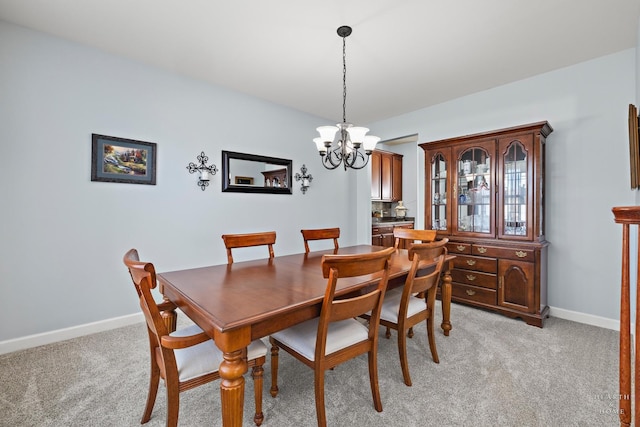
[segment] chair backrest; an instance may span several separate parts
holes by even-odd
[[[156,282],[155,269],[152,263],[140,262],[138,251],[135,248],[131,249],[124,255],[123,260],[127,267],[138,295],[140,297],[142,296],[140,287],[138,283],[142,280],[142,276],[149,274],[151,281],[154,284],[150,287],[154,288]]]
[[[393,231],[394,237],[395,239],[394,248],[398,249],[401,239],[406,240],[413,242],[416,240],[420,240],[423,243],[431,242],[435,240],[437,232],[436,230],[427,230],[409,229],[405,228],[395,227]]]
[[[150,344],[152,348],[160,347],[162,350],[162,359],[165,366],[170,365],[174,367],[173,369],[177,372],[175,357],[172,351],[160,346],[161,338],[170,334],[165,323],[160,310],[151,293],[151,289],[155,288],[157,283],[155,269],[152,263],[144,262],[139,261],[138,253],[136,249],[131,249],[124,255],[123,259],[124,263],[127,267],[139,297],[140,306],[145,318],[148,328]]]
[[[270,232],[251,233],[243,234],[226,234],[222,236],[227,252],[228,264],[233,264],[232,249],[233,248],[260,246],[264,245],[268,246],[269,258],[274,258],[273,244],[275,244],[276,238],[276,234],[275,230]]]
[[[334,245],[334,250],[339,249],[338,240],[340,236],[340,228],[325,228],[323,229],[302,229],[301,232],[303,236],[304,244],[306,253],[310,252],[308,241],[312,240],[316,240],[333,239]]]
[[[324,358],[326,345],[326,336],[328,331],[329,323],[356,317],[367,312],[371,311],[371,319],[369,323],[369,340],[376,340],[377,330],[382,302],[388,281],[389,273],[390,256],[395,252],[394,248],[388,248],[372,253],[348,255],[324,255],[322,261],[323,276],[328,279],[327,287],[324,298],[319,321],[315,360],[320,360]],[[371,290],[367,286],[361,287],[363,291],[356,296],[335,298],[336,288],[338,279],[361,276],[372,275],[372,282],[379,278],[377,286]]]
[[[418,243],[414,244],[409,248],[408,257],[412,261],[412,265],[407,277],[403,291],[403,298],[418,293],[423,292],[437,285],[444,263],[445,258],[448,252],[446,246],[448,242],[448,237],[438,241],[427,243]]]

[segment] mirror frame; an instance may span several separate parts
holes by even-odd
[[[292,194],[292,160],[236,152],[226,151],[222,150],[222,192],[254,193],[287,194]],[[245,186],[232,184],[230,178],[230,160],[233,159],[259,162],[277,165],[281,165],[287,169],[287,187],[275,187]]]

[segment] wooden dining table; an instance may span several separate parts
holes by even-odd
[[[309,319],[319,316],[328,280],[322,276],[321,261],[324,254],[360,254],[385,249],[379,246],[358,245],[337,249],[281,256],[270,259],[262,259],[161,273],[157,275],[161,293],[209,335],[223,353],[224,360],[220,363],[222,420],[225,427],[240,427],[242,423],[244,399],[244,375],[248,370],[244,354],[250,342]],[[398,248],[390,257],[389,288],[403,285],[411,265],[406,250]],[[451,288],[450,263],[455,256],[449,255],[445,264],[441,289],[443,321],[441,326],[446,336],[451,329],[450,314]],[[339,283],[336,294],[352,293],[368,285],[378,283],[379,274],[357,278],[343,278]]]

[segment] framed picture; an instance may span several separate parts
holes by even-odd
[[[639,130],[639,122],[637,109],[633,104],[629,104],[628,124],[630,155],[630,174],[631,188],[635,189],[640,187],[640,163]]]
[[[91,181],[96,181],[156,185],[156,143],[147,142],[96,134],[92,134],[92,152]]]
[[[238,185],[254,185],[254,177],[236,176],[235,178],[235,184]]]

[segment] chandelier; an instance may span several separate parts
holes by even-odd
[[[372,135],[365,135],[370,129],[363,127],[358,127],[346,122],[346,38],[352,33],[352,28],[348,26],[342,26],[337,29],[337,33],[343,40],[343,121],[335,126],[323,126],[316,128],[321,136],[313,139],[322,158],[322,165],[328,169],[335,169],[342,163],[346,171],[348,168],[361,169],[367,165],[372,152],[380,138]],[[335,145],[336,134],[338,135]]]

